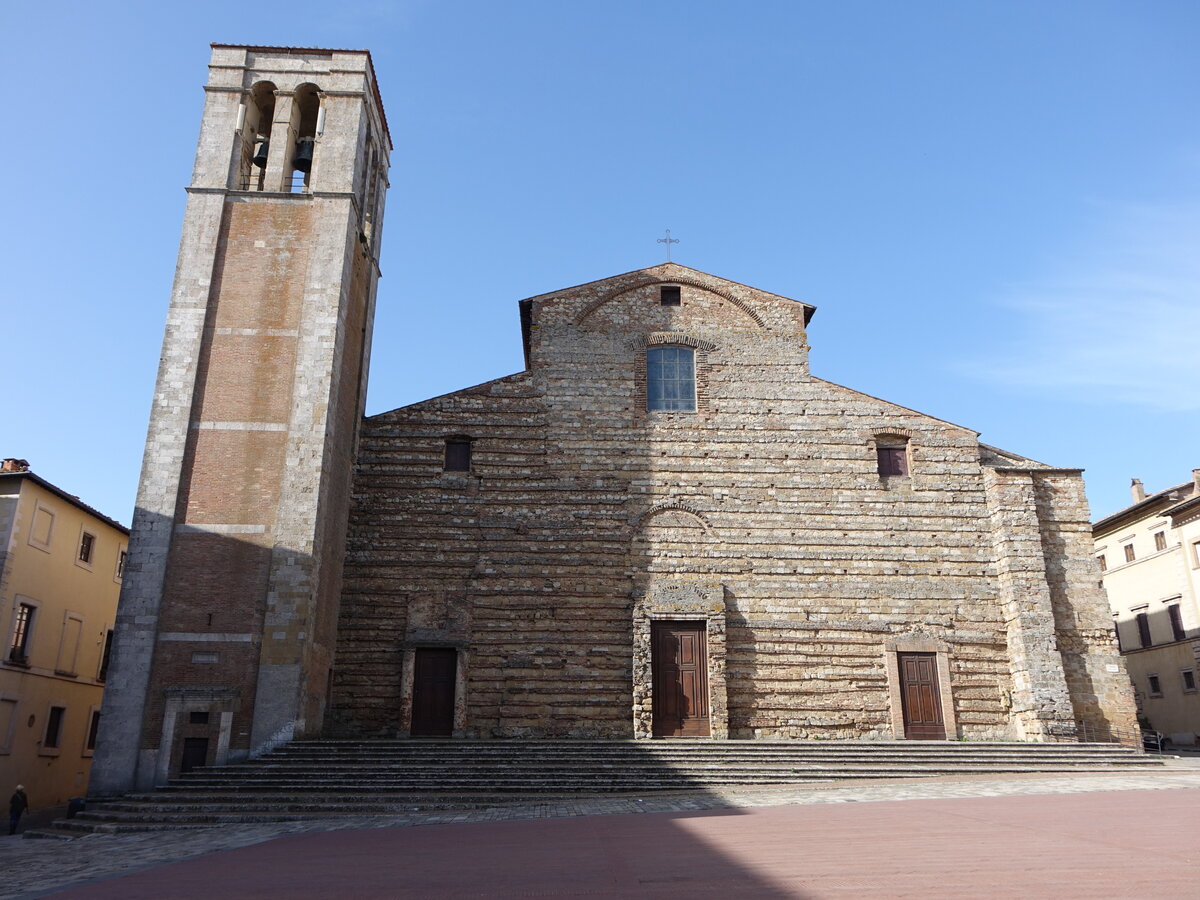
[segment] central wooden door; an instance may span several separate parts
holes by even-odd
[[[651,623],[653,685],[653,735],[658,736],[709,736],[710,729],[706,657],[706,624],[702,622],[684,622],[663,621]]]
[[[902,653],[897,656],[906,740],[942,740],[946,737],[938,679],[935,653]]]
[[[452,648],[420,648],[415,651],[411,730],[411,736],[449,736],[453,734],[457,657],[457,651]]]

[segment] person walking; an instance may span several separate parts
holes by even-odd
[[[18,784],[15,791],[10,800],[9,819],[10,836],[15,834],[21,817],[27,809],[29,805],[28,798],[24,790],[23,785]]]

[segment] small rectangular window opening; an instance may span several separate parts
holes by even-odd
[[[1186,669],[1181,671],[1181,677],[1183,686],[1183,690],[1187,693],[1193,693],[1197,691],[1197,683],[1194,669]]]
[[[877,454],[878,474],[883,477],[900,476],[909,476],[909,470],[906,446],[882,446],[877,448]]]
[[[660,305],[665,306],[681,306],[681,286],[664,285],[660,287]]]
[[[90,564],[94,548],[95,540],[95,536],[89,533],[83,531],[80,542],[78,557],[79,561]]]
[[[1165,532],[1159,532],[1155,533],[1154,538],[1156,552],[1166,550],[1167,544]]]
[[[1162,695],[1161,685],[1159,675],[1148,675],[1149,696],[1154,697],[1161,697]]]
[[[55,749],[59,747],[65,708],[53,705],[50,709],[42,748],[49,749]]]
[[[127,559],[127,550],[121,549],[118,554],[115,575],[115,579],[118,581],[122,581]]]
[[[1107,569],[1106,555],[1102,554],[1097,557],[1099,568],[1101,572],[1105,572]]]
[[[96,746],[98,730],[100,719],[100,712],[94,709],[91,714],[85,747],[86,751],[94,751]]]
[[[467,440],[452,440],[445,441],[444,470],[448,472],[469,472],[471,467],[471,442]]]
[[[1133,543],[1124,546],[1124,557],[1126,562],[1133,562],[1136,558]]]
[[[196,725],[207,725],[209,722],[209,711],[191,711],[189,714],[189,724]]]
[[[97,676],[97,680],[102,682],[106,680],[111,654],[114,633],[112,629],[108,629],[105,634],[103,647],[100,664]]]

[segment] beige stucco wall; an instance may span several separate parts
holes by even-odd
[[[1145,504],[1145,511],[1139,514],[1136,508],[1115,517],[1113,522],[1100,522],[1094,538],[1095,554],[1106,561],[1103,583],[1140,710],[1150,727],[1168,734],[1176,744],[1190,744],[1200,740],[1200,693],[1186,688],[1185,671],[1200,685],[1200,605],[1197,600],[1200,577],[1200,509],[1180,511],[1176,508],[1194,494],[1195,486],[1186,484],[1167,492],[1173,497],[1160,499],[1154,494]],[[1169,609],[1177,606],[1185,635],[1181,641],[1172,628]],[[1137,615],[1145,613],[1152,641],[1144,646],[1137,624]],[[1149,676],[1158,676],[1162,696],[1152,694]],[[1163,534],[1166,548],[1158,550],[1154,535]],[[1125,547],[1133,546],[1134,561],[1126,561]]]
[[[112,628],[120,586],[117,560],[128,544],[126,534],[27,477],[0,476],[0,546],[5,552],[0,584],[0,624],[3,628],[3,660],[0,664],[0,793],[7,799],[18,782],[25,786],[33,810],[63,804],[71,797],[84,794],[93,753],[86,746],[92,713],[99,710],[103,688],[99,675],[106,633]],[[10,661],[17,609],[23,603],[34,608],[25,666]],[[44,746],[48,717],[53,706],[65,708],[57,749]],[[77,561],[83,530],[96,536],[90,566]],[[52,521],[47,542],[40,541],[47,521]]]

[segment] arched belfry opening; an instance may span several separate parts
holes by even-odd
[[[302,192],[310,188],[314,156],[321,123],[321,106],[319,90],[315,84],[307,83],[297,87],[294,96],[291,126],[292,150],[290,158],[290,175],[288,186],[290,192]]]
[[[238,130],[241,143],[238,170],[234,188],[239,190],[260,191],[265,189],[265,179],[275,105],[275,85],[267,80],[255,84],[244,100],[239,113],[240,124]]]

